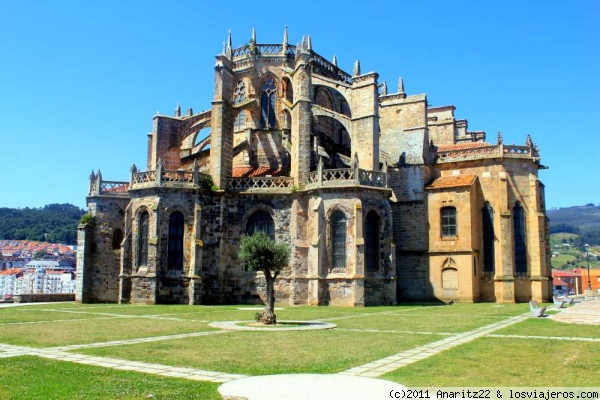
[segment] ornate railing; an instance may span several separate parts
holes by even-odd
[[[129,182],[111,181],[100,181],[100,194],[119,193],[127,193],[129,189]]]
[[[347,185],[366,186],[384,188],[388,187],[388,175],[386,171],[376,171],[361,169],[355,165],[353,168],[335,169],[324,169],[320,163],[318,170],[305,174],[304,179],[305,188],[325,187],[329,186],[336,187]]]
[[[488,157],[511,156],[516,156],[539,157],[536,147],[531,146],[506,145],[502,143],[498,145],[490,145],[478,147],[462,149],[457,149],[441,151],[435,151],[437,162],[444,162],[466,159]]]
[[[295,46],[289,45],[285,47],[281,44],[258,44],[254,45],[248,44],[238,48],[233,49],[232,53],[233,59],[238,58],[253,54],[272,55],[279,55],[283,54],[294,55],[295,53]]]
[[[266,190],[283,190],[288,191],[292,189],[294,183],[294,179],[290,177],[245,177],[243,178],[228,178],[227,183],[227,190],[234,191],[250,191],[257,190],[261,191]]]
[[[156,182],[156,171],[154,170],[148,170],[150,171],[137,172],[133,172],[132,175],[132,186],[143,184]]]
[[[348,84],[352,84],[352,77],[324,58],[315,52],[311,52],[313,60],[316,64],[338,80],[344,82]]]
[[[156,170],[142,171],[138,171],[134,165],[132,169],[131,183],[130,188],[135,189],[159,186],[193,187],[202,186],[209,186],[211,181],[210,175],[201,172],[196,164],[192,170],[167,170],[162,168],[162,164],[159,162]]]

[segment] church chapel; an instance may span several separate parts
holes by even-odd
[[[276,300],[289,305],[332,305],[353,306],[392,305],[410,301],[499,302],[548,301],[552,287],[544,187],[537,175],[542,166],[537,145],[527,136],[521,145],[505,144],[500,134],[490,140],[484,131],[469,131],[466,119],[456,119],[453,105],[431,107],[425,94],[406,94],[402,78],[391,91],[375,72],[363,73],[357,60],[350,74],[314,51],[309,36],[292,46],[285,28],[281,44],[258,44],[254,30],[250,42],[235,49],[230,36],[214,67],[214,97],[206,112],[182,111],[178,105],[173,116],[156,114],[147,141],[147,165],[131,167],[129,182],[105,180],[100,171],[91,173],[87,203],[92,218],[78,227],[77,301],[160,304],[261,303],[266,289],[263,273],[247,271],[238,254],[241,236],[262,230],[291,249],[290,263],[275,281]]]

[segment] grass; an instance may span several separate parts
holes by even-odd
[[[224,335],[217,335],[109,348],[79,349],[78,353],[100,356],[113,357],[135,361],[149,362],[223,372],[250,375],[264,375],[282,373],[337,373],[355,366],[394,354],[440,338],[423,335],[407,335],[400,340],[389,333],[338,331],[334,329],[313,331],[275,331],[271,332],[257,331],[238,331]]]
[[[513,339],[499,338],[481,338],[474,341],[389,373],[381,377],[411,387],[451,386],[458,387],[517,387],[521,386],[540,387],[600,387],[600,347],[597,342],[576,342],[552,340]]]
[[[363,308],[286,306],[276,314],[279,320],[325,320],[339,325],[337,329],[309,331],[235,331],[223,334],[72,350],[74,353],[248,375],[291,373],[336,373],[416,347],[528,312],[528,304],[481,304],[443,305],[412,304],[393,307],[375,307]],[[526,320],[495,332],[500,335],[540,336],[545,338],[483,337],[386,374],[383,378],[411,387],[460,386],[600,386],[600,347],[597,342],[554,340],[550,337],[600,338],[598,326],[576,325],[557,322],[547,318]],[[208,321],[253,320],[256,311],[250,306],[165,306],[56,304],[51,306],[29,306],[0,309],[0,343],[41,348],[217,330],[208,326]],[[155,399],[167,398],[171,399],[188,398],[218,399],[217,384],[185,380],[69,363],[28,356],[2,358],[0,347],[0,399],[143,399],[152,394]]]
[[[23,356],[14,358],[0,359],[0,399],[7,400],[20,400],[43,399],[49,400],[80,399],[92,400],[97,399],[200,399],[204,400],[221,399],[217,391],[219,384],[215,383],[191,381],[182,379],[174,379],[146,374],[128,372],[51,360],[30,356]]]

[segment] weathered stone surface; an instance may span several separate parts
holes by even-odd
[[[88,302],[178,303],[187,304],[262,303],[267,288],[262,273],[246,271],[238,256],[240,239],[250,228],[268,230],[276,241],[290,245],[290,263],[275,280],[276,301],[292,304],[363,306],[396,303],[409,300],[504,301],[543,300],[549,298],[551,286],[543,186],[538,179],[539,153],[529,138],[524,146],[485,143],[485,131],[468,132],[467,120],[454,118],[455,106],[429,107],[425,94],[407,95],[401,84],[398,93],[378,93],[378,73],[351,75],[321,57],[304,43],[298,46],[251,43],[238,49],[230,49],[216,57],[214,99],[207,111],[169,117],[156,114],[148,141],[148,172],[133,168],[130,182],[106,182],[98,175],[91,181],[88,205],[94,224],[79,227],[78,284],[77,301]],[[488,202],[493,210],[494,270],[485,270],[482,209]],[[517,271],[514,208],[518,203],[524,211],[526,271]],[[442,236],[441,208],[456,208],[455,237]],[[183,227],[171,222],[171,217],[183,215]],[[208,128],[211,135],[199,138]],[[148,215],[147,227],[140,223]]]

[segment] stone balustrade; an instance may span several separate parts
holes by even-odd
[[[524,146],[499,144],[500,145],[485,145],[478,147],[440,151],[436,151],[436,163],[447,162],[453,162],[462,160],[486,158],[487,157],[491,158],[503,156],[514,156],[539,157],[537,149],[533,146]]]
[[[245,177],[241,178],[229,178],[227,181],[227,185],[226,189],[229,191],[243,192],[248,191],[279,191],[288,192],[292,190],[294,183],[294,179],[290,177]]]
[[[366,170],[355,167],[354,168],[334,169],[320,169],[306,174],[305,179],[305,188],[310,189],[318,187],[332,187],[355,186],[365,186],[383,188],[388,187],[388,174],[384,171],[374,171]]]

